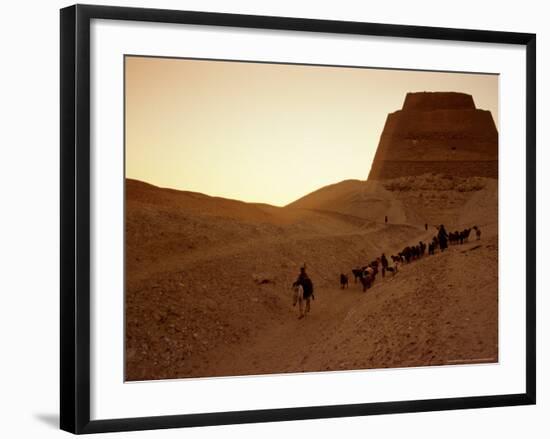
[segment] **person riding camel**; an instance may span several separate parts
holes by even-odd
[[[302,287],[302,292],[301,296],[298,301],[299,303],[299,309],[300,313],[299,318],[300,319],[306,316],[310,311],[310,307],[311,299],[314,299],[313,290],[313,284],[306,272],[306,268],[304,263],[304,266],[300,267],[300,273],[297,279],[292,286],[296,288]],[[305,300],[305,311],[303,311],[302,305]]]

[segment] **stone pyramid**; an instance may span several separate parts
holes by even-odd
[[[498,178],[498,133],[490,111],[476,109],[472,95],[452,92],[420,92],[408,93],[402,109],[388,115],[385,125],[371,169],[368,179],[380,180],[429,173],[440,173],[465,177],[474,176]]]

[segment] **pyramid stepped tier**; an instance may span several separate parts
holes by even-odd
[[[431,172],[463,176],[477,176],[498,178],[498,133],[491,112],[483,110],[476,109],[472,96],[460,93],[437,92],[431,93],[407,93],[403,109],[388,115],[368,179],[388,179]]]

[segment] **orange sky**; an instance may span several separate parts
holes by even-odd
[[[304,66],[158,58],[127,56],[125,60],[126,176],[161,186],[253,202],[285,205],[320,187],[347,179],[366,179],[388,113],[401,109],[407,91],[448,91],[463,92],[473,95],[477,108],[490,110],[498,128],[498,75],[486,75],[333,67]]]

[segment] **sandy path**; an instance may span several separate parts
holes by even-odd
[[[307,360],[310,353],[317,351],[324,341],[331,335],[333,330],[342,322],[362,294],[360,287],[352,284],[348,290],[334,289],[324,289],[316,293],[316,299],[312,301],[310,314],[304,319],[299,320],[297,307],[291,308],[291,291],[288,292],[289,311],[287,319],[275,327],[257,334],[237,348],[221,349],[218,353],[219,361],[213,361],[209,364],[216,365],[204,373],[208,376],[262,374],[306,371],[300,366]]]

